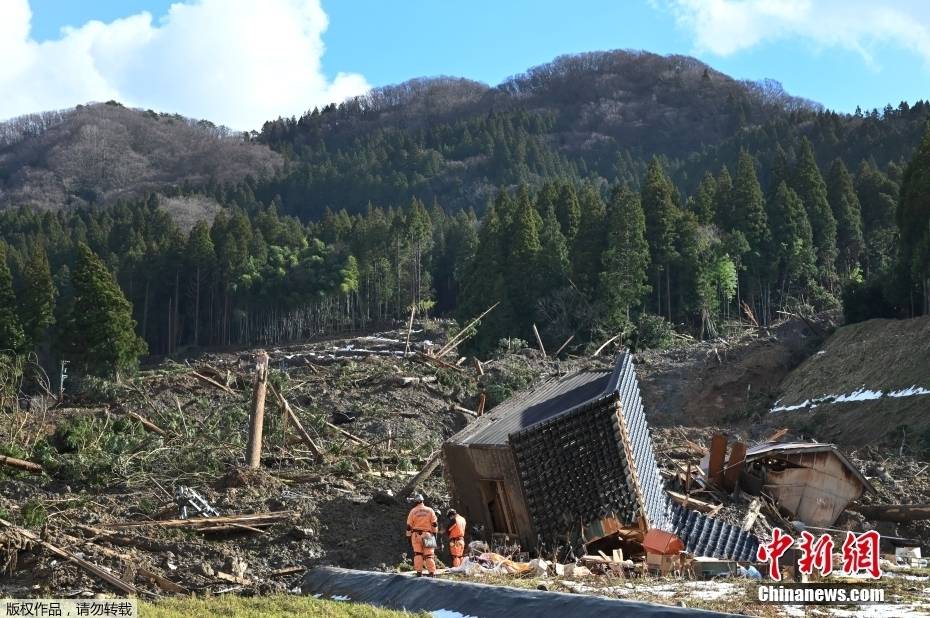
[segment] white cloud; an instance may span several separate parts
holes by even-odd
[[[85,102],[115,99],[128,105],[208,119],[239,129],[259,128],[264,120],[299,114],[308,109],[364,93],[370,87],[362,75],[339,73],[331,81],[322,72],[321,59],[325,50],[322,37],[329,21],[318,0],[195,0],[171,5],[168,14],[156,23],[147,11],[108,23],[90,21],[78,28],[65,28],[57,40],[38,42],[30,37],[31,11],[27,0],[0,0],[0,119],[32,112],[69,107]]]
[[[875,66],[873,50],[876,45],[894,45],[915,53],[930,67],[930,4],[923,0],[901,0],[897,2],[882,2],[875,0],[666,0],[678,23],[693,34],[697,50],[724,56],[767,42],[790,38],[804,39],[816,46],[840,48],[856,52],[870,65]]]

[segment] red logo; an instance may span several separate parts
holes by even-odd
[[[854,575],[864,572],[873,578],[880,578],[879,552],[880,536],[877,531],[869,531],[858,535],[850,531],[846,533],[846,537],[842,545],[842,573],[846,575]],[[810,575],[816,571],[825,576],[833,572],[833,557],[834,541],[827,533],[816,537],[808,531],[802,531],[799,546],[801,555],[798,561],[798,569],[800,573]],[[769,577],[775,581],[781,581],[782,577],[779,560],[795,543],[795,539],[779,528],[772,528],[772,541],[759,547],[757,553],[757,560],[769,563]]]

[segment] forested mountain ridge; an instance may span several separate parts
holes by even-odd
[[[782,311],[809,312],[843,305],[850,319],[930,312],[930,134],[926,101],[845,115],[787,95],[775,83],[739,83],[690,58],[626,52],[604,52],[560,58],[494,88],[454,77],[412,81],[295,118],[267,122],[259,135],[231,137],[208,125],[106,105],[77,109],[74,114],[115,114],[133,126],[180,126],[217,151],[181,167],[186,175],[170,182],[170,164],[160,167],[158,193],[139,194],[146,184],[94,190],[93,176],[85,177],[88,192],[71,192],[43,213],[21,195],[1,214],[0,307],[0,349],[53,351],[82,361],[87,370],[112,371],[114,360],[128,368],[142,346],[131,337],[117,344],[105,336],[95,359],[77,351],[93,347],[73,339],[78,305],[132,324],[153,353],[175,353],[187,346],[284,342],[408,317],[411,310],[468,320],[498,303],[469,344],[484,352],[512,338],[531,339],[535,323],[547,347],[558,348],[571,336],[569,350],[616,335],[629,346],[664,345],[674,329],[700,338],[716,335],[740,319],[767,325]],[[3,152],[54,151],[67,123],[50,122],[32,135],[15,134]],[[205,212],[182,219],[192,203]],[[113,273],[117,286],[107,286],[105,271]],[[86,302],[100,294],[109,302]]]
[[[865,158],[882,167],[890,161],[900,164],[914,151],[928,108],[921,104],[847,115],[825,111],[818,104],[788,95],[776,81],[739,82],[695,59],[642,52],[614,51],[565,56],[512,78],[493,88],[472,81],[450,78],[419,80],[373,90],[369,95],[292,118],[267,122],[258,138],[291,159],[291,170],[259,193],[265,199],[280,195],[285,212],[318,219],[327,208],[361,212],[368,204],[401,206],[415,196],[428,203],[435,199],[447,209],[470,208],[481,211],[499,186],[537,185],[547,178],[590,179],[601,185],[622,181],[638,187],[651,156],[658,156],[678,189],[690,194],[706,170],[734,164],[741,148],[746,148],[758,159],[763,184],[779,144],[790,154],[802,135],[811,139],[817,160],[824,167],[838,156],[852,170]]]
[[[246,143],[243,135],[207,121],[197,121],[176,115],[129,109],[115,102],[83,105],[70,110],[32,114],[0,123],[0,207],[29,206],[44,209],[56,209],[89,205],[108,205],[121,198],[141,197],[147,192],[174,192],[179,188],[204,190],[212,185],[239,182],[247,176],[268,177],[281,167],[282,157],[258,144]]]

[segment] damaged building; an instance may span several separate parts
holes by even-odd
[[[457,508],[490,538],[497,534],[517,541],[529,551],[576,541],[588,542],[609,536],[640,536],[652,528],[677,534],[691,554],[749,561],[755,554],[759,540],[739,528],[670,502],[656,463],[631,354],[620,355],[613,370],[581,370],[553,380],[504,402],[447,441],[443,448],[447,474]]]
[[[832,526],[849,504],[867,491],[875,491],[868,480],[833,444],[796,442],[798,443],[763,443],[750,447],[745,453],[745,466],[740,477],[740,485],[748,493],[755,495],[764,493],[772,497],[780,508],[794,518],[812,526]]]

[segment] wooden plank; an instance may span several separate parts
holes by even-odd
[[[273,577],[282,576],[299,573],[306,571],[306,568],[301,566],[292,566],[288,567],[285,567],[271,571],[269,575]]]
[[[723,482],[724,488],[728,491],[733,491],[738,484],[740,476],[743,470],[745,462],[745,457],[747,450],[747,445],[743,442],[739,441],[732,444],[727,466],[723,473]]]
[[[571,343],[575,336],[576,335],[572,334],[566,340],[558,349],[553,355],[553,358],[557,358],[562,351]]]
[[[127,411],[127,415],[133,418],[141,423],[145,429],[153,433],[163,436],[167,436],[167,432],[156,425],[138,413],[131,411]]]
[[[605,348],[611,343],[617,339],[621,336],[621,333],[610,338],[606,341],[593,353],[592,357],[597,357],[603,350]]]
[[[722,478],[723,468],[726,455],[727,439],[724,434],[718,433],[712,436],[710,450],[708,469],[708,479],[716,485],[720,485]]]
[[[409,355],[410,347],[410,339],[416,308],[415,304],[411,306],[411,310],[406,335],[405,344],[404,359]]]
[[[245,586],[252,586],[252,581],[242,577],[237,577],[237,576],[220,571],[215,571],[215,576],[219,579],[229,582],[239,584]]]
[[[719,505],[715,505],[702,501],[696,499],[690,496],[670,490],[666,490],[666,493],[674,500],[683,506],[690,509],[705,513],[715,512],[719,509]]]

